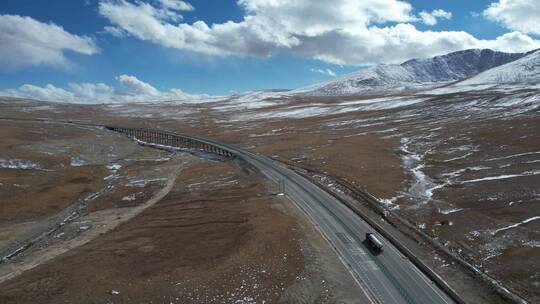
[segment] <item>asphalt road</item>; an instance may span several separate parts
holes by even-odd
[[[437,285],[426,276],[410,261],[355,213],[334,197],[305,178],[271,159],[261,155],[257,155],[236,147],[193,136],[185,136],[227,149],[251,164],[272,181],[285,183],[285,194],[303,210],[310,220],[331,244],[359,284],[374,303],[419,303],[423,304],[454,303]],[[379,254],[375,254],[364,242],[366,232],[372,232],[384,243],[384,250]]]

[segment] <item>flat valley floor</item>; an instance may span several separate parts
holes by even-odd
[[[535,262],[540,253],[540,123],[538,93],[533,89],[522,88],[508,91],[358,97],[301,97],[281,96],[260,101],[230,98],[224,101],[185,104],[73,105],[16,100],[2,100],[2,142],[0,149],[1,218],[0,251],[9,252],[38,232],[55,226],[77,209],[79,216],[0,268],[0,277],[17,269],[32,269],[0,284],[0,302],[54,303],[82,299],[90,303],[108,300],[116,302],[144,301],[212,302],[250,301],[284,302],[365,303],[333,251],[288,200],[274,195],[277,189],[240,163],[202,159],[189,154],[172,154],[138,146],[122,137],[88,127],[13,120],[18,119],[44,119],[151,128],[205,136],[344,179],[380,198],[386,209],[405,219],[532,303],[540,300],[540,265]],[[425,252],[425,258],[473,303],[486,302],[486,292],[462,285],[455,264],[434,252]],[[40,252],[52,250],[58,252],[45,259]]]

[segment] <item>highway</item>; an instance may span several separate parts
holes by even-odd
[[[387,240],[359,216],[333,196],[304,177],[289,169],[282,164],[262,155],[254,154],[246,150],[205,138],[189,135],[153,130],[167,135],[187,138],[216,147],[223,149],[244,160],[256,168],[265,176],[273,182],[285,184],[285,193],[307,217],[334,248],[340,258],[372,303],[419,303],[423,304],[456,303],[406,257]],[[372,232],[384,245],[384,251],[379,254],[374,254],[363,242],[366,232]],[[115,130],[113,127],[84,122],[37,120],[30,120],[48,123],[74,124]],[[26,121],[29,119],[21,119],[0,117],[0,119]],[[155,147],[175,149],[180,147],[159,145]],[[133,137],[140,143],[153,144]]]
[[[203,138],[181,134],[184,136],[225,149],[248,162],[269,179],[277,183],[281,182],[285,184],[285,194],[302,210],[321,233],[331,244],[360,286],[374,303],[417,303],[421,304],[454,303],[454,301],[393,246],[356,214],[337,199],[310,181],[279,163],[265,156],[257,155],[239,148]],[[384,245],[384,250],[379,254],[374,254],[363,242],[366,232],[373,232]]]

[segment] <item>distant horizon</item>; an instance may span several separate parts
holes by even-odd
[[[113,91],[114,95],[110,95],[108,99],[98,100],[89,100],[78,99],[74,96],[70,96],[71,100],[62,99],[54,100],[40,99],[39,97],[35,98],[31,96],[17,96],[18,90],[0,90],[0,97],[36,101],[58,103],[97,104],[141,103],[179,102],[188,103],[200,103],[211,102],[252,93],[277,92],[289,92],[308,88],[326,83],[330,83],[365,71],[369,71],[369,69],[378,65],[392,65],[381,63],[375,65],[369,66],[362,69],[345,74],[336,76],[329,80],[319,82],[305,86],[296,88],[272,88],[256,90],[251,90],[220,95],[196,94],[191,94],[182,92],[175,100],[174,95],[164,93],[152,100],[152,96],[131,94],[126,91]],[[455,51],[430,57],[418,58],[412,58],[393,65],[402,65],[408,62],[416,60],[423,60],[435,58],[462,52],[477,50],[499,52],[488,48],[478,49],[480,48],[467,49]],[[130,78],[134,82],[140,82],[140,86],[148,86],[153,89],[151,85],[138,80],[133,76],[121,75],[120,78]],[[537,52],[540,48],[536,48],[528,51],[514,53],[498,52],[508,54],[527,54]],[[28,87],[35,87],[31,85],[24,85]],[[121,79],[117,78],[121,83]]]
[[[482,0],[471,3],[463,1],[449,1],[442,3],[427,3],[423,1],[375,0],[359,3],[353,0],[341,0],[328,4],[314,4],[304,0],[275,3],[253,0],[242,0],[223,3],[207,3],[203,1],[155,0],[90,0],[80,1],[55,0],[45,3],[34,3],[28,0],[4,0],[0,6],[0,82],[0,94],[42,100],[106,100],[119,95],[137,99],[197,99],[213,96],[229,96],[251,91],[292,90],[335,79],[341,76],[360,71],[379,63],[400,63],[413,59],[421,59],[469,49],[488,49],[516,53],[540,49],[540,32],[537,17],[540,10],[540,3],[533,1]]]

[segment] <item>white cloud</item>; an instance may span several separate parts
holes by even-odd
[[[336,76],[335,72],[330,69],[313,69],[312,67],[311,72],[312,72],[321,74],[329,76],[334,77]]]
[[[452,17],[452,13],[450,12],[445,11],[441,9],[435,9],[437,10],[433,10],[431,13],[424,11],[420,12],[420,17],[423,23],[427,25],[431,25],[432,26],[437,24],[439,19],[437,18],[450,20]]]
[[[180,21],[184,18],[178,11],[187,11],[194,10],[193,6],[187,2],[174,0],[159,0],[158,5],[154,6],[148,3],[140,1],[133,3],[123,0],[108,0],[99,2],[99,10],[101,14],[109,19],[114,26],[106,26],[105,31],[115,36],[120,37],[127,33],[143,40],[148,40],[171,47],[174,47],[165,43],[168,39],[176,39],[181,37],[165,37],[163,36],[172,34],[171,28],[176,26],[174,24]]]
[[[351,64],[385,62],[402,62],[408,59],[436,55],[471,48],[488,48],[510,52],[520,52],[540,47],[540,42],[518,32],[505,34],[494,40],[479,40],[465,32],[443,31],[420,31],[410,24],[398,24],[391,27],[373,27],[367,30],[363,34],[354,36],[348,35],[335,34],[305,41],[305,46],[310,49],[316,49],[315,57],[322,60],[339,64]]]
[[[122,29],[112,26],[105,26],[104,28],[104,32],[107,33],[111,34],[112,36],[119,37],[123,37],[127,34]]]
[[[452,17],[452,13],[447,11],[445,11],[441,9],[437,9],[432,11],[432,15],[436,17],[443,18],[450,20]]]
[[[176,0],[159,0],[159,1],[162,5],[164,7],[175,10],[182,11],[192,11],[195,9],[194,8],[191,4],[184,1]]]
[[[43,87],[29,84],[23,85],[16,89],[0,90],[0,96],[6,96],[33,99],[45,101],[80,103],[113,103],[136,102],[169,101],[194,102],[201,102],[208,99],[212,99],[214,97],[204,94],[190,94],[178,89],[174,88],[167,91],[160,91],[151,85],[138,79],[134,76],[128,75],[121,75],[116,78],[125,90],[119,89],[104,83],[68,83],[68,89],[59,88],[49,83]]]
[[[134,76],[126,75],[125,74],[117,77],[116,78],[120,83],[128,88],[137,94],[142,95],[157,96],[161,93],[151,85],[138,79]]]
[[[482,48],[489,47],[496,50],[515,51],[540,47],[540,42],[524,35],[510,39],[515,45],[508,44],[509,37],[502,36],[492,40],[480,40],[465,32],[459,31],[419,31],[410,23],[420,20],[412,14],[413,7],[407,2],[395,0],[345,0],[323,1],[297,0],[238,0],[238,4],[245,10],[244,19],[238,22],[231,21],[209,25],[203,21],[191,23],[177,23],[170,21],[182,17],[175,11],[169,11],[169,14],[177,14],[177,18],[156,12],[164,8],[160,6],[154,6],[142,1],[130,2],[123,0],[101,0],[98,11],[110,21],[112,25],[128,35],[166,47],[207,54],[223,56],[231,55],[265,57],[280,53],[287,53],[317,59],[336,64],[357,65],[385,62],[399,62],[416,57],[427,57],[469,48]],[[441,10],[435,10],[428,14],[434,18],[451,18],[451,13]]]
[[[540,42],[518,31],[514,32],[506,33],[498,37],[494,40],[488,40],[482,41],[482,45],[487,48],[496,49],[503,51],[510,52],[526,52],[535,49],[540,48]]]
[[[108,100],[111,95],[112,97],[115,93],[115,89],[113,87],[103,83],[69,83],[68,86],[70,89],[74,100],[86,100],[90,101],[95,100],[95,101]]]
[[[43,100],[60,100],[70,102],[74,100],[74,94],[70,92],[60,88],[58,88],[50,84],[43,87],[36,86],[34,85],[26,84],[21,86],[18,90],[13,90],[7,94],[1,94],[4,95],[13,95],[11,94],[21,96],[28,96],[34,99]]]
[[[491,4],[487,9],[482,12],[484,16],[489,19],[500,23],[507,28],[527,33],[540,35],[540,1],[536,0],[500,0]]]
[[[67,67],[71,64],[64,54],[66,51],[70,51],[86,55],[91,55],[97,53],[98,49],[94,42],[89,38],[72,34],[64,30],[63,28],[52,23],[42,23],[30,17],[24,17],[16,15],[0,15],[0,66],[8,68],[18,68],[22,67],[43,65],[57,67]]]

